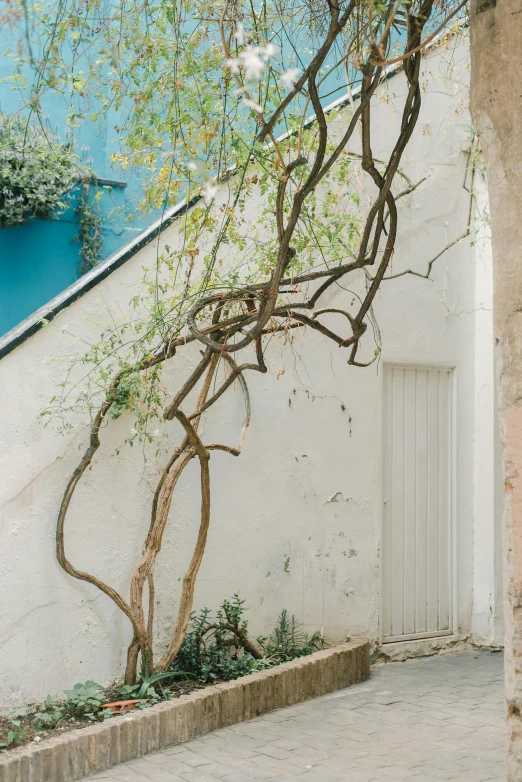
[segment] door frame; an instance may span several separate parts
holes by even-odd
[[[457,527],[457,503],[458,483],[457,466],[458,462],[457,439],[457,367],[455,363],[439,362],[427,362],[408,360],[395,361],[387,360],[381,363],[379,398],[380,402],[380,414],[379,418],[380,436],[379,525],[380,540],[379,547],[380,569],[378,583],[379,593],[378,642],[380,647],[384,646],[389,647],[396,643],[404,644],[435,640],[441,641],[457,639],[458,627],[458,563],[459,557]],[[383,553],[384,525],[384,467],[385,463],[384,446],[384,368],[395,368],[450,371],[451,406],[450,415],[451,432],[449,438],[451,459],[450,476],[450,532],[449,539],[451,544],[450,575],[450,631],[416,634],[416,636],[397,636],[395,640],[383,642],[383,585],[384,563]]]

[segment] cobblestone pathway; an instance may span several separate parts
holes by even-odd
[[[219,730],[200,739],[121,765],[88,779],[115,782],[248,782],[255,780],[278,782],[297,780],[304,782],[394,782],[401,779],[410,782],[436,782],[441,779],[463,782],[505,781],[504,760],[505,734],[503,720],[502,655],[485,652],[462,652],[410,662],[373,666],[371,681],[231,727]]]

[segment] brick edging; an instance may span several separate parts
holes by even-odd
[[[369,645],[367,639],[354,639],[348,643],[282,664],[272,669],[190,693],[175,700],[161,703],[145,710],[133,712],[99,724],[80,729],[15,750],[0,758],[0,782],[71,782],[121,763],[192,739],[209,732],[364,681],[370,676]]]

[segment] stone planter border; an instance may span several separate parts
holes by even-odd
[[[133,712],[95,725],[73,731],[14,750],[0,757],[0,782],[71,782],[113,766],[192,739],[209,732],[364,681],[370,676],[369,645],[367,639],[355,639],[342,645],[282,664],[272,669],[190,693],[172,701],[164,702],[145,710]]]

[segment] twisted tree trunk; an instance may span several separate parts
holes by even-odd
[[[90,583],[108,595],[131,622],[134,634],[128,652],[125,680],[128,685],[136,681],[138,660],[151,671],[165,672],[176,657],[185,636],[191,613],[197,575],[203,558],[210,521],[210,493],[209,462],[213,449],[239,456],[250,417],[250,403],[244,375],[245,371],[267,372],[263,350],[275,334],[308,327],[320,333],[349,352],[348,365],[366,367],[380,357],[380,339],[370,360],[361,361],[358,353],[368,320],[374,323],[372,304],[393,258],[398,222],[396,201],[416,187],[408,180],[410,188],[395,197],[392,187],[404,152],[418,119],[421,101],[420,70],[423,49],[463,6],[443,1],[437,11],[444,21],[426,34],[435,0],[420,0],[415,9],[388,0],[375,18],[372,8],[363,24],[363,37],[368,33],[368,48],[359,36],[359,12],[366,14],[365,2],[329,0],[324,7],[329,19],[323,45],[268,121],[256,110],[256,121],[261,127],[257,141],[270,137],[273,148],[263,151],[263,170],[273,160],[274,227],[278,245],[261,282],[234,279],[225,285],[217,278],[212,282],[213,264],[228,260],[217,257],[219,246],[230,238],[230,215],[217,230],[206,272],[192,292],[188,265],[181,301],[191,302],[160,329],[162,343],[152,351],[147,342],[134,346],[142,356],[116,373],[92,424],[89,446],[66,486],[57,524],[57,555],[60,565],[73,577]],[[78,482],[90,466],[100,445],[100,433],[126,379],[172,359],[178,347],[205,348],[193,373],[182,383],[162,412],[166,422],[175,420],[184,428],[184,436],[163,470],[153,499],[150,525],[141,556],[131,580],[129,601],[103,580],[74,567],[65,554],[65,518]],[[288,265],[297,255],[301,230],[310,234],[306,209],[315,191],[344,153],[360,121],[362,144],[361,166],[372,179],[376,191],[356,246],[332,266],[327,262],[298,274]],[[201,515],[196,545],[183,582],[177,618],[166,651],[155,665],[153,659],[154,569],[161,547],[178,479],[193,457],[198,459],[201,472]],[[350,22],[356,32],[344,56],[351,59],[360,49],[362,82],[357,106],[348,118],[341,139],[329,128],[319,95],[322,65],[333,44]],[[377,162],[373,155],[371,101],[383,79],[393,41],[389,32],[394,20],[407,28],[403,54],[390,62],[403,61],[408,86],[399,130],[389,160]],[[237,380],[245,401],[245,416],[237,447],[224,443],[203,443],[198,430],[201,418]],[[315,309],[324,293],[352,272],[365,274],[366,292],[353,312],[330,307]],[[272,132],[282,111],[298,94],[306,81],[306,98],[299,130],[287,140],[284,157]],[[235,5],[225,1],[219,22],[224,52],[229,62],[229,45],[240,21]],[[210,397],[210,389],[219,361],[226,362],[231,370]],[[236,205],[243,190],[247,168],[257,160],[250,151],[237,181]],[[315,113],[316,134],[307,142],[304,134],[309,102]],[[343,315],[344,333],[337,333],[321,316]],[[201,382],[196,409],[189,415],[181,409]],[[238,363],[232,356],[248,347],[255,356],[255,363]],[[249,94],[238,69],[235,75],[242,96]],[[197,242],[207,241],[205,222],[198,229]],[[249,643],[236,628],[235,634],[245,649]],[[148,608],[144,608],[144,589],[148,583]],[[309,144],[310,164],[301,152]],[[250,652],[257,657],[260,652],[251,644]],[[156,319],[150,333],[157,335]]]

